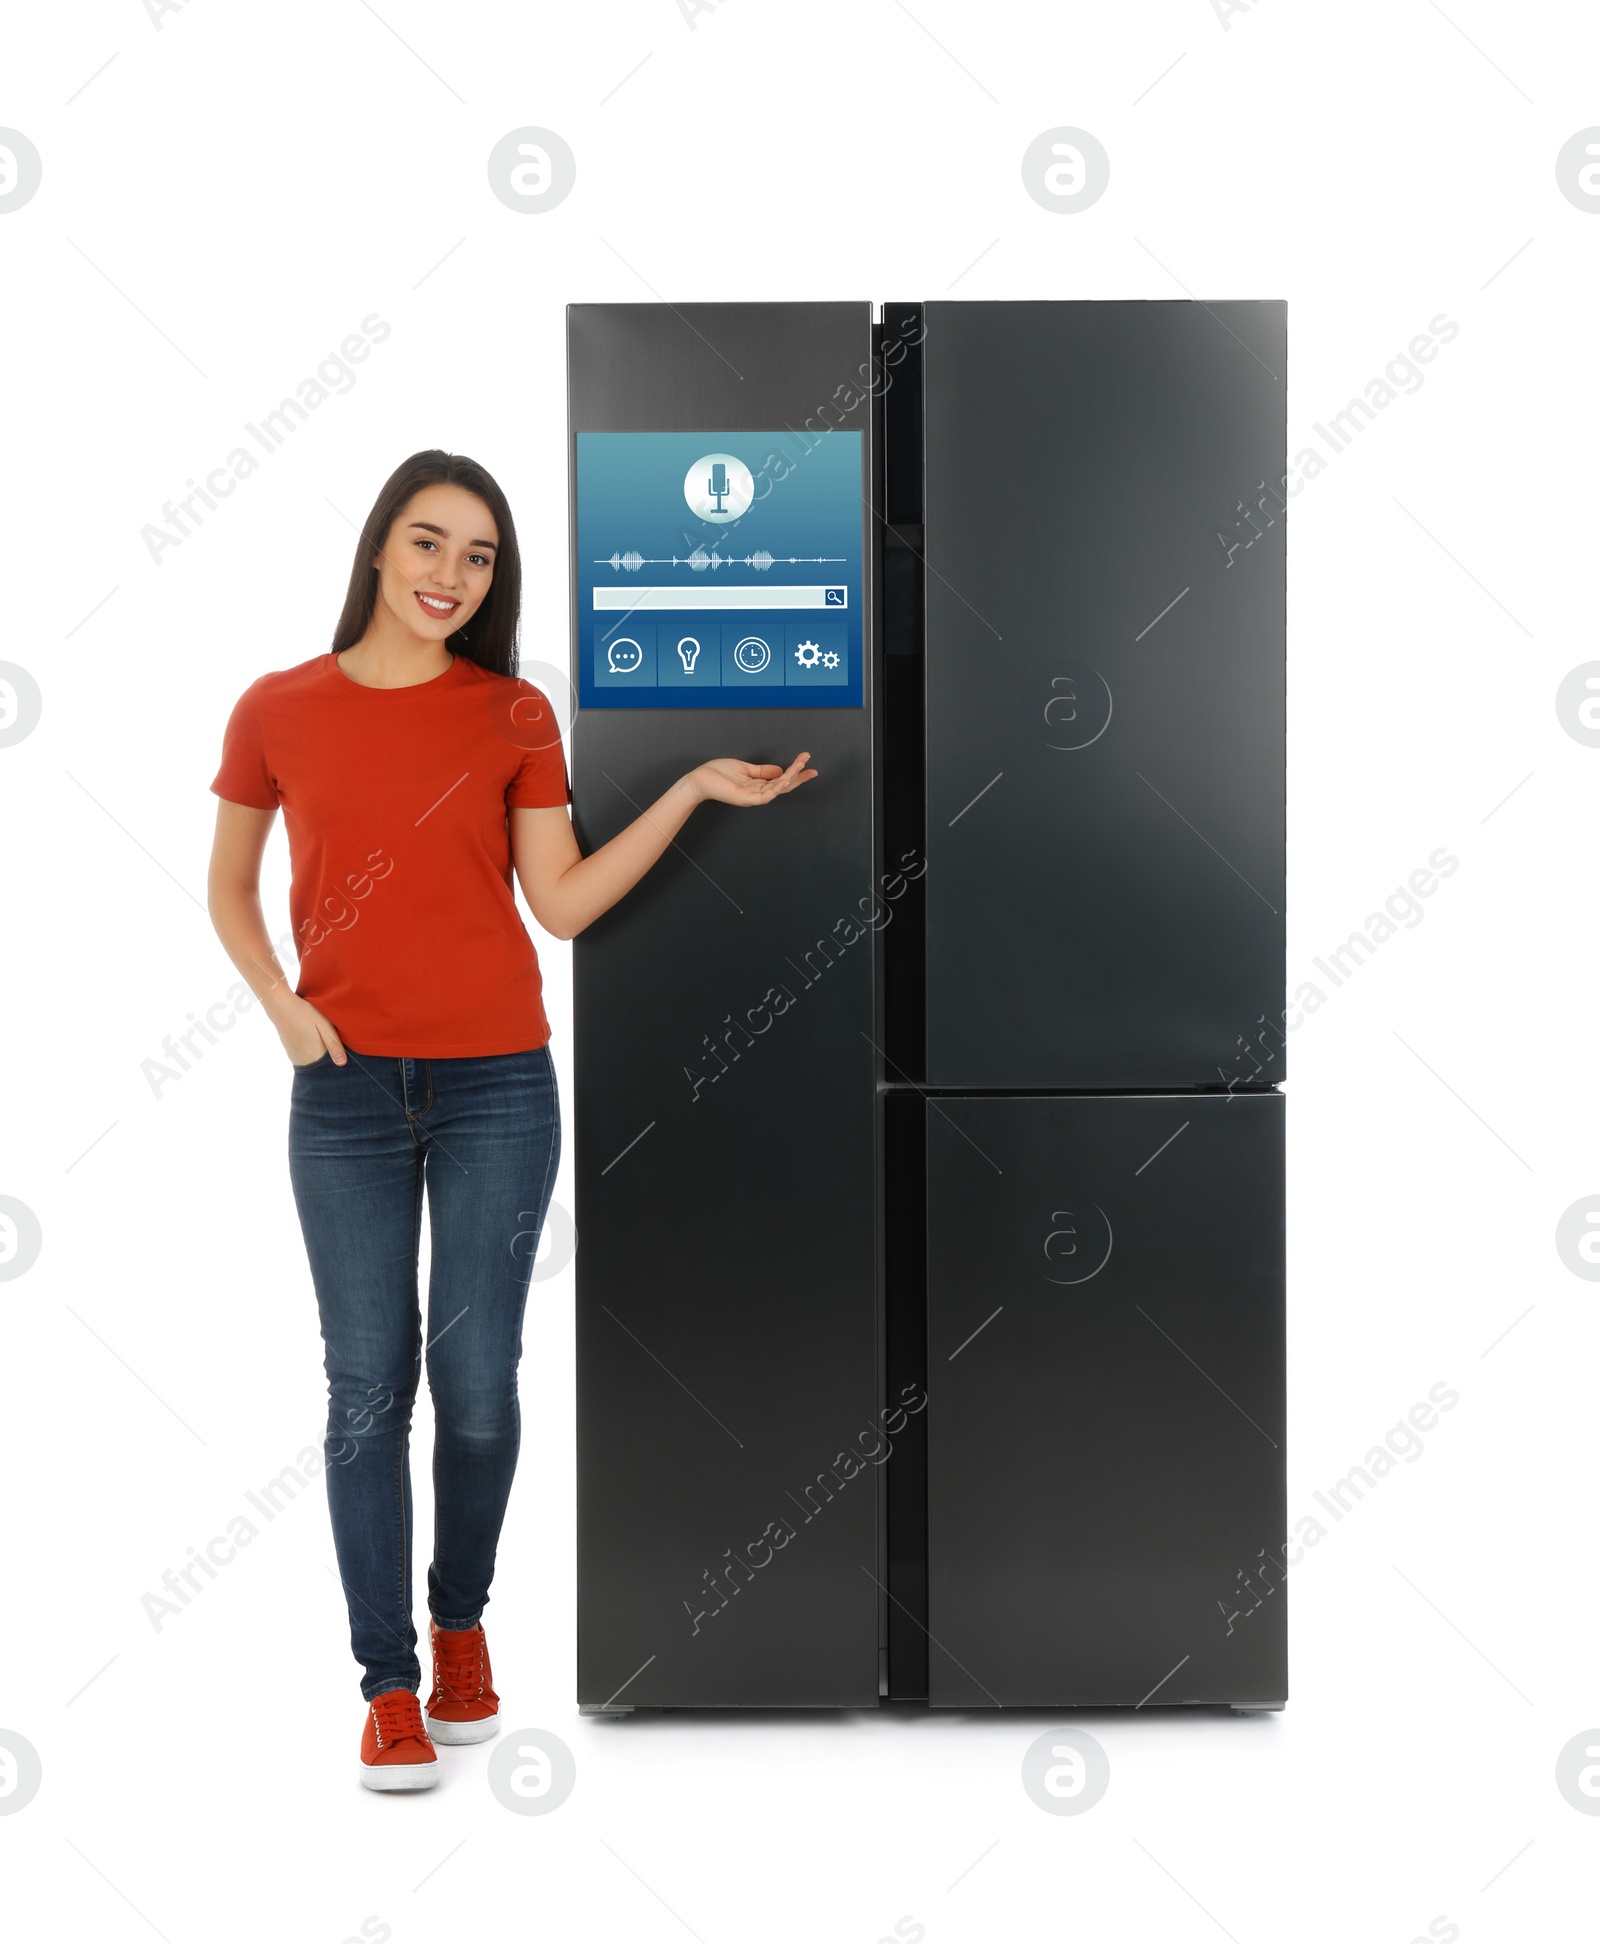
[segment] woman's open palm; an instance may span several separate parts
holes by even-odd
[[[778,795],[791,791],[818,774],[817,770],[802,768],[809,756],[809,751],[801,751],[786,770],[775,764],[755,764],[732,758],[713,759],[699,766],[691,775],[703,798],[742,807],[764,804]]]

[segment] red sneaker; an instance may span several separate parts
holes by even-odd
[[[368,1788],[387,1791],[420,1789],[433,1786],[439,1778],[438,1756],[424,1724],[417,1695],[412,1690],[398,1689],[381,1692],[369,1705],[361,1747],[361,1783]]]
[[[447,1744],[474,1743],[492,1738],[498,1731],[499,1698],[493,1687],[485,1634],[481,1624],[469,1630],[442,1630],[430,1617],[430,1642],[433,1654],[434,1682],[427,1708],[427,1725],[436,1741]]]

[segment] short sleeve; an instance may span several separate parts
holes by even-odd
[[[508,808],[563,807],[571,802],[571,790],[555,715],[546,697],[531,684],[520,682],[519,687],[532,692],[530,699],[537,698],[537,706],[531,709],[520,702],[514,714],[518,723],[525,726],[537,720],[548,726],[548,738],[529,736],[540,746],[523,748],[518,769],[506,789],[505,800]]]
[[[211,785],[212,792],[227,801],[261,809],[277,809],[280,798],[267,761],[256,704],[254,686],[240,697],[230,716],[224,734],[221,767]]]

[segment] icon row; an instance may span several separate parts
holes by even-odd
[[[599,688],[807,687],[845,685],[848,679],[847,634],[841,622],[784,621],[753,615],[743,622],[723,618],[703,625],[696,617],[664,623],[606,616],[597,622],[593,647],[593,678]]]

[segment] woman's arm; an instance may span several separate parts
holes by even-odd
[[[817,776],[817,771],[803,768],[810,752],[802,751],[786,771],[776,764],[759,765],[727,758],[707,762],[678,780],[642,814],[587,858],[581,854],[567,807],[513,808],[509,815],[514,868],[529,907],[542,928],[554,937],[569,940],[622,898],[658,860],[699,802],[713,800],[741,807],[757,807]]]
[[[336,1029],[314,1006],[294,993],[272,947],[262,911],[259,888],[260,864],[276,812],[220,800],[208,879],[208,910],[223,948],[269,1016],[292,1063],[305,1066],[328,1051],[336,1064],[344,1064],[347,1057]]]

